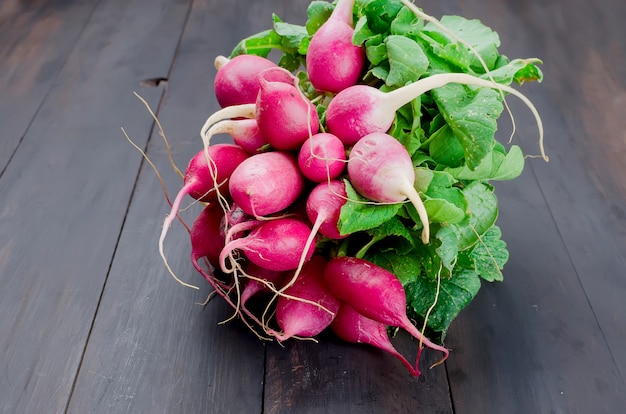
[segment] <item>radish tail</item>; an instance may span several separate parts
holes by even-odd
[[[217,122],[226,119],[242,117],[243,118],[255,118],[256,114],[256,104],[240,104],[242,105],[237,105],[226,107],[212,114],[205,122],[201,130],[201,136],[204,138],[207,134],[210,127]]]
[[[407,182],[406,181],[402,187],[403,192],[411,202],[416,209],[421,221],[422,221],[423,227],[421,238],[424,244],[428,244],[430,235],[429,222],[428,215],[422,200],[417,192],[414,187]]]
[[[198,290],[198,286],[191,285],[183,281],[177,277],[171,268],[164,253],[164,241],[170,227],[176,216],[184,196],[188,194],[189,190],[193,185],[193,183],[188,183],[182,187],[173,202],[171,211],[164,221],[162,231],[159,238],[158,244],[160,255],[168,271],[175,280],[184,286]]]
[[[430,90],[447,85],[449,83],[453,83],[483,87],[496,89],[516,96],[527,106],[534,116],[539,132],[539,143],[542,158],[547,161],[549,159],[545,153],[543,142],[543,123],[536,108],[528,98],[520,92],[512,87],[476,77],[465,73],[440,73],[419,80],[411,84],[387,93],[385,96],[385,102],[395,111],[413,99]]]

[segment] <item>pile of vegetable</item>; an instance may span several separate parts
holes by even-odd
[[[479,21],[456,16],[434,19],[406,0],[338,0],[335,5],[325,1],[312,1],[305,26],[284,22],[275,14],[272,28],[242,40],[229,55],[216,57],[215,96],[222,109],[209,116],[201,130],[203,145],[187,166],[182,186],[165,221],[158,246],[164,261],[164,239],[187,195],[204,204],[190,231],[192,264],[216,292],[259,337],[283,341],[293,338],[313,338],[328,328],[345,341],[375,345],[399,359],[412,375],[419,376],[419,358],[423,345],[441,353],[441,363],[449,354],[442,342],[453,319],[476,295],[482,282],[501,281],[508,253],[497,223],[498,205],[492,181],[513,179],[523,171],[525,156],[519,146],[496,141],[497,120],[506,106],[505,96],[513,95],[525,102],[537,121],[542,156],[542,123],[533,105],[510,84],[542,80],[538,59],[510,59],[499,53],[499,36]],[[394,349],[389,335],[397,328],[405,330],[417,341],[417,360],[413,363]],[[213,135],[230,133],[233,144],[210,144]],[[257,306],[247,306],[254,296]]]

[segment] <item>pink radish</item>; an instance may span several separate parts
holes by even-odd
[[[277,68],[264,70],[259,76],[260,90],[256,102],[256,117],[259,130],[272,147],[278,150],[294,150],[300,148],[303,142],[319,130],[319,120],[315,106],[293,85],[296,79],[292,74],[289,83],[281,80],[275,80],[279,71],[287,72],[283,69]]]
[[[409,320],[406,313],[406,299],[405,292],[400,282],[394,274],[366,260],[345,256],[331,259],[326,266],[324,273],[324,282],[333,294],[353,308],[357,312],[367,317],[383,324],[402,328],[426,346],[444,353],[444,357],[441,362],[448,357],[449,352],[445,347],[435,344],[425,337],[421,333]],[[417,356],[418,361],[421,351],[421,347]]]
[[[276,213],[290,206],[300,195],[304,189],[305,180],[300,172],[294,157],[288,153],[275,151],[253,155],[241,163],[233,172],[229,181],[229,188],[230,194],[235,203],[247,214],[258,217]]]
[[[312,85],[319,91],[336,93],[358,82],[365,64],[365,54],[363,48],[354,44],[352,38],[354,33],[353,24],[353,16],[354,0],[339,0],[329,19],[321,26],[311,39],[306,57],[306,70]]]
[[[268,333],[276,337],[279,341],[283,341],[294,336],[303,337],[312,337],[320,333],[330,325],[340,306],[339,300],[323,285],[322,281],[326,259],[321,256],[315,256],[304,265],[300,274],[294,284],[284,291],[284,295],[279,297],[276,306],[276,320],[282,331],[281,333],[268,328]]]
[[[352,145],[365,135],[376,132],[387,132],[394,121],[395,114],[398,109],[427,91],[453,83],[491,88],[510,93],[518,97],[527,105],[534,115],[540,131],[540,142],[543,138],[543,132],[542,123],[538,113],[533,104],[520,92],[508,86],[499,84],[464,73],[444,73],[430,76],[398,89],[388,92],[383,92],[377,88],[365,85],[355,85],[345,89],[338,93],[329,104],[326,113],[326,121],[329,132],[334,134],[342,140],[345,145]]]
[[[376,347],[386,352],[395,357],[402,362],[412,375],[416,377],[420,375],[419,371],[410,364],[405,357],[396,350],[389,338],[386,325],[364,316],[357,312],[350,306],[345,303],[342,303],[331,325],[333,332],[341,339],[348,342],[357,343],[365,343]]]
[[[271,291],[270,290],[267,285],[272,284],[275,289],[279,289],[287,274],[285,271],[274,271],[259,266],[252,262],[249,262],[246,267],[246,275],[251,278],[247,282],[245,287],[242,291],[240,299],[241,301],[241,305],[243,308],[248,300],[258,293]]]
[[[337,178],[344,171],[346,158],[345,148],[341,140],[329,133],[318,133],[305,141],[301,147],[298,156],[298,164],[303,174],[310,180],[317,183]]]
[[[214,89],[217,100],[222,108],[237,105],[255,103],[260,85],[257,76],[264,69],[278,66],[266,58],[254,55],[239,55],[230,59],[223,56],[218,56],[215,60],[215,66],[218,70],[214,80]]]
[[[250,312],[246,306],[247,302],[254,296],[262,292],[267,292],[271,290],[268,286],[268,284],[273,285],[274,289],[279,289],[287,274],[286,272],[272,271],[259,266],[251,262],[248,262],[246,268],[246,275],[249,279],[246,283],[244,288],[241,293],[240,300],[240,306],[242,311],[249,317],[262,327],[263,323],[251,312]]]
[[[341,235],[338,229],[338,222],[341,208],[347,202],[347,196],[344,182],[339,180],[331,180],[333,181],[320,183],[311,191],[308,197],[306,207],[307,216],[313,225],[312,233],[319,231],[320,234],[332,239],[341,239],[347,237],[347,235]]]
[[[390,135],[383,133],[372,133],[364,137],[355,144],[350,153],[348,164],[348,174],[350,182],[361,195],[373,201],[388,203],[397,203],[402,202],[408,198],[415,207],[423,225],[422,240],[425,245],[429,242],[429,224],[427,212],[421,199],[414,187],[415,172],[411,158],[405,147],[396,139]]]
[[[195,220],[191,228],[190,235],[192,249],[191,258],[194,265],[202,258],[206,258],[212,266],[217,267],[219,262],[219,256],[225,242],[220,230],[224,213],[222,208],[219,203],[209,203],[200,213]]]
[[[163,227],[159,239],[159,252],[167,267],[167,261],[164,252],[164,240],[170,227],[176,216],[185,195],[189,195],[194,199],[207,202],[217,200],[218,194],[228,182],[229,178],[238,165],[250,156],[238,146],[230,144],[217,144],[195,154],[189,163],[184,176],[184,184],[172,203],[171,211],[164,221]],[[207,165],[207,157],[211,161],[211,165]],[[168,266],[170,273],[178,280],[172,271]]]
[[[295,76],[286,70],[275,65],[268,67],[264,67],[251,74],[254,79],[252,88],[254,99],[250,102],[227,106],[209,116],[201,129],[201,136],[205,142],[205,146],[208,146],[208,130],[217,122],[231,118],[256,118],[257,112],[257,101],[261,88],[261,75],[266,83],[277,84],[286,83],[284,84],[294,85],[296,81]],[[268,106],[276,106],[276,103],[269,102]]]
[[[226,292],[231,288],[219,280],[213,275],[212,269],[205,270],[199,263],[201,258],[206,258],[209,263],[213,268],[217,267],[219,260],[219,255],[224,245],[224,240],[220,233],[221,220],[224,214],[221,206],[217,203],[211,203],[205,207],[195,220],[192,226],[190,234],[191,246],[191,260],[194,267],[205,279],[209,283],[216,293],[224,299],[234,309],[236,309],[235,304],[231,301]]]
[[[234,240],[226,244],[220,255],[220,266],[224,272],[230,272],[226,265],[226,260],[234,250],[240,250],[253,263],[268,270],[279,271],[286,271],[298,268],[302,259],[307,260],[312,257],[315,247],[314,243],[306,248],[306,242],[311,230],[307,223],[291,218],[279,218],[266,221],[252,230],[247,236]]]

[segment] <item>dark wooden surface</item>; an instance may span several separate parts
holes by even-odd
[[[432,15],[457,14],[480,19],[499,33],[505,55],[543,58],[545,82],[522,87],[543,115],[550,163],[531,159],[520,179],[496,185],[501,213],[499,220],[511,254],[503,283],[484,286],[475,301],[455,320],[445,341],[452,354],[446,363],[413,380],[396,360],[373,349],[340,343],[327,334],[319,342],[263,343],[238,323],[218,324],[231,314],[218,300],[201,307],[209,289],[196,291],[179,286],[167,273],[156,251],[157,239],[168,207],[155,174],[123,137],[121,126],[162,170],[170,194],[181,184],[169,167],[165,147],[146,109],[132,94],[137,90],[158,114],[181,168],[199,147],[198,131],[206,116],[217,109],[211,86],[214,56],[227,53],[240,38],[267,28],[273,11],[288,22],[303,23],[307,1],[124,0],[96,1],[47,0],[31,1],[5,0],[0,6],[0,413],[419,413],[622,413],[626,397],[626,26],[626,2],[619,0],[581,1],[497,0],[425,1],[418,5]],[[201,284],[188,260],[189,249],[186,231],[176,225],[168,236],[165,248],[173,268],[185,280]],[[529,153],[537,153],[535,125],[526,109],[511,100],[518,127],[517,142]],[[401,335],[397,347],[410,354],[413,343]],[[507,138],[511,125],[502,117],[500,137]],[[152,88],[142,81],[154,78],[168,79]]]

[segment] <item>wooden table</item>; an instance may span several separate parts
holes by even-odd
[[[503,283],[484,285],[475,301],[455,320],[445,341],[452,353],[447,362],[414,380],[395,359],[368,347],[342,344],[327,334],[318,342],[261,343],[239,323],[218,324],[232,314],[220,301],[198,306],[210,291],[204,284],[199,292],[179,286],[168,274],[157,253],[157,239],[168,207],[154,172],[120,132],[122,126],[162,171],[168,193],[178,190],[181,181],[168,166],[166,149],[145,106],[132,94],[136,90],[156,112],[172,144],[173,158],[182,168],[200,145],[198,133],[204,118],[218,108],[212,93],[213,57],[228,53],[239,39],[269,27],[272,11],[288,22],[304,23],[307,1],[126,0],[34,1],[5,0],[0,9],[0,413],[394,413],[621,413],[626,402],[626,63],[626,4],[623,0],[571,1],[513,0],[424,1],[419,5],[432,15],[457,14],[480,19],[500,33],[503,53],[513,57],[542,57],[545,82],[522,86],[543,115],[550,163],[530,159],[520,179],[496,185],[501,211],[499,222],[511,254]],[[202,282],[189,263],[188,237],[182,226],[173,226],[165,245],[171,266],[187,281]],[[518,129],[517,142],[529,153],[537,153],[536,129],[529,111],[512,101]],[[409,353],[414,344],[400,336],[397,346]],[[501,136],[507,138],[511,125],[502,117]],[[432,362],[438,355],[426,352]]]

